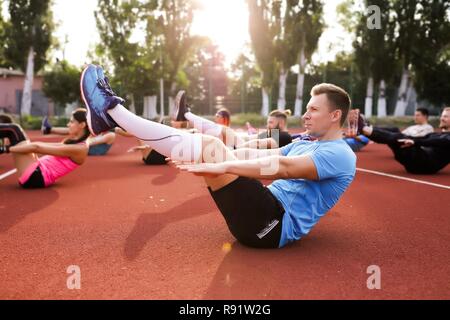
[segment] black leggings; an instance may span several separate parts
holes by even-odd
[[[10,143],[10,147],[16,145],[22,141],[28,140],[27,139],[25,133],[23,130],[19,125],[15,124],[0,124],[0,137],[1,139],[8,138]]]
[[[374,127],[372,133],[369,138],[374,142],[388,145],[393,152],[396,160],[403,165],[408,172],[416,174],[431,174],[435,173],[441,169],[441,167],[436,165],[437,156],[433,149],[434,148],[421,147],[416,145],[409,147],[401,148],[401,143],[398,142],[398,139],[407,139],[411,137],[405,135],[400,132],[397,132]]]
[[[153,150],[146,156],[148,157],[143,158],[144,163],[147,165],[162,165],[167,163],[166,159],[167,157],[161,154],[154,150]]]

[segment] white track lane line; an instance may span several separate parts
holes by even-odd
[[[17,172],[17,169],[13,169],[1,175],[0,176],[0,180],[1,180]]]
[[[443,185],[429,182],[421,180],[409,178],[404,177],[385,173],[376,171],[359,168],[355,170],[362,172],[374,174],[376,175],[388,177],[400,180],[403,180],[416,183],[428,185],[441,188],[450,190],[450,186]]]

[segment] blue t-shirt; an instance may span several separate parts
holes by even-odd
[[[319,180],[315,181],[302,179],[282,179],[274,181],[268,188],[281,203],[285,210],[282,227],[282,231],[279,248],[308,234],[321,217],[333,207],[353,180],[356,169],[356,157],[354,153],[343,139],[330,141],[298,141],[281,148],[281,154],[285,156],[293,156],[306,155],[310,156],[316,167]]]

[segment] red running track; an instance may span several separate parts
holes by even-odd
[[[44,190],[21,190],[17,184],[17,176],[13,175],[0,181],[0,299],[450,299],[450,213],[449,200],[450,190],[361,172],[357,173],[355,180],[340,202],[323,218],[307,237],[288,247],[276,250],[257,250],[244,247],[234,240],[204,185],[202,179],[167,166],[145,166],[138,155],[124,153],[133,143],[132,139],[119,138],[107,157],[91,157],[81,168],[60,180],[55,186]],[[450,186],[450,168],[435,176],[416,176],[408,174],[395,162],[388,148],[378,145],[370,145],[358,155],[358,167],[427,181]],[[381,267],[381,290],[367,289],[367,268],[370,264]],[[75,264],[81,269],[81,290],[67,289],[67,267]],[[9,155],[0,155],[0,174],[12,170],[12,161]],[[54,137],[39,137],[35,131],[31,137],[54,141]]]

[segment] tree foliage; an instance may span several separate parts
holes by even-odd
[[[421,0],[419,3],[419,14],[417,40],[411,51],[411,60],[414,67],[415,83],[420,97],[429,101],[437,105],[450,104],[450,13],[450,2],[445,0]]]
[[[68,63],[68,62],[64,60],[55,64],[50,71],[44,72],[44,81],[43,90],[46,96],[52,100],[56,104],[60,106],[64,106],[69,103],[80,102],[80,81],[81,73],[80,69]]]
[[[101,64],[112,65],[114,76],[114,87],[118,89],[118,93],[123,95],[132,94],[144,96],[156,93],[157,87],[157,79],[154,72],[154,64],[157,58],[156,54],[152,48],[148,48],[137,42],[132,40],[133,33],[137,31],[140,22],[144,18],[143,13],[145,7],[140,1],[134,0],[121,1],[117,0],[99,0],[97,9],[95,13],[96,22],[101,41],[97,46],[95,54],[99,57],[108,59]],[[145,5],[151,5],[151,2]]]
[[[276,62],[275,64],[276,48],[274,42],[277,35],[277,29],[279,29],[279,23],[274,16],[273,13],[279,11],[279,6],[278,1],[270,0],[248,0],[249,14],[249,30],[252,47],[256,60],[256,62],[262,74],[262,84],[263,88],[270,89],[274,83],[276,75]]]
[[[35,53],[34,60],[34,71],[37,72],[47,63],[47,56],[48,50],[52,44],[52,34],[54,27],[52,13],[50,9],[51,0],[15,0],[9,2],[9,7],[10,20],[5,29],[5,58],[9,66],[25,71],[27,63],[27,59],[30,47],[33,47]]]
[[[148,46],[156,46],[164,53],[162,69],[163,77],[168,83],[173,95],[177,83],[184,86],[188,85],[184,69],[188,61],[193,55],[197,49],[205,43],[203,37],[193,36],[190,33],[194,11],[197,7],[196,1],[174,0],[158,0],[156,8],[150,7],[147,13],[147,40]]]

